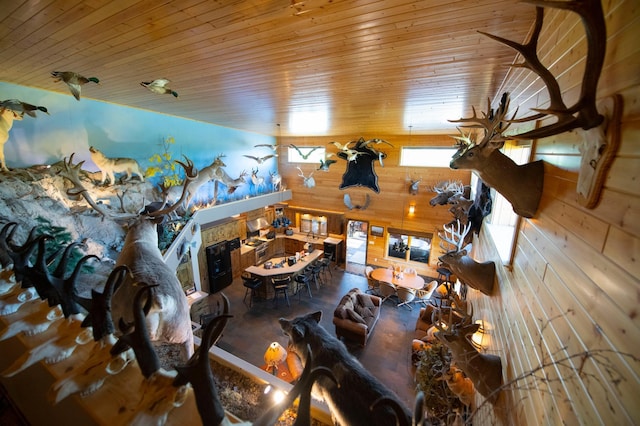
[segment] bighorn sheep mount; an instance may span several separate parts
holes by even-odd
[[[495,116],[489,107],[483,117],[478,117],[474,108],[473,117],[451,121],[463,123],[463,127],[484,128],[484,134],[480,142],[476,143],[473,134],[457,136],[459,149],[451,161],[451,168],[475,169],[484,181],[510,201],[516,213],[525,217],[534,217],[542,192],[544,169],[541,160],[520,166],[498,151],[507,139],[535,139],[544,138],[581,128],[587,132],[580,150],[583,154],[578,182],[579,201],[590,209],[597,205],[602,184],[619,143],[619,124],[621,113],[621,97],[617,95],[604,99],[600,104],[609,117],[600,114],[596,100],[596,89],[604,61],[607,35],[601,0],[577,0],[563,2],[541,1],[529,1],[540,6],[536,6],[536,17],[533,30],[527,43],[521,44],[491,34],[481,33],[516,50],[523,57],[523,62],[512,66],[527,68],[540,77],[547,89],[549,96],[549,106],[544,109],[535,109],[535,114],[515,120],[515,112],[511,119],[505,120],[509,102],[507,93],[503,97]],[[585,70],[578,99],[572,106],[566,107],[558,81],[548,69],[544,67],[537,55],[538,40],[543,26],[544,11],[542,5],[573,11],[579,15],[584,25],[587,43]],[[511,123],[522,123],[549,118],[554,116],[556,121],[523,133],[503,136]]]

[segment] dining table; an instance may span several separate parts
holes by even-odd
[[[423,278],[416,274],[410,273],[401,273],[399,277],[395,276],[393,270],[386,268],[376,268],[371,273],[371,278],[372,278],[378,281],[382,281],[394,284],[395,286],[399,286],[417,290],[423,288],[425,283]]]

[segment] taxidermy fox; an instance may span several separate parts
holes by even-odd
[[[107,158],[104,154],[94,147],[90,147],[91,157],[92,161],[98,166],[102,173],[101,185],[105,183],[107,177],[109,177],[111,184],[115,184],[115,173],[127,173],[126,181],[130,180],[134,174],[138,176],[143,183],[144,181],[144,177],[136,160],[129,158]]]
[[[326,377],[319,377],[313,387],[313,394],[324,400],[329,407],[335,424],[343,425],[386,426],[396,424],[396,417],[390,406],[381,404],[370,411],[372,403],[382,397],[396,401],[399,406],[406,407],[395,393],[389,389],[364,368],[360,362],[349,353],[345,345],[329,333],[319,324],[322,312],[317,312],[289,320],[283,318],[279,319],[280,327],[289,337],[288,349],[298,354],[305,365],[309,359],[306,348],[309,344],[312,356],[312,369],[321,366],[329,368],[337,380],[339,386]],[[411,413],[405,408],[406,419],[398,424],[411,424]]]

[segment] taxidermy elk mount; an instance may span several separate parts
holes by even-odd
[[[476,143],[476,135],[471,132],[465,135],[461,130],[461,136],[456,136],[458,150],[452,158],[449,166],[453,169],[472,169],[477,172],[482,180],[502,194],[512,205],[515,212],[524,217],[533,217],[536,213],[543,190],[544,168],[542,160],[522,165],[518,165],[510,158],[499,150],[508,138],[502,135],[509,125],[505,118],[509,105],[509,95],[504,94],[497,112],[492,111],[488,102],[489,113],[483,113],[483,117],[479,117],[473,107],[473,118],[461,118],[452,122],[465,123],[461,127],[480,127],[484,129],[484,135],[480,141]]]
[[[598,202],[601,186],[619,143],[619,118],[621,114],[621,98],[617,95],[606,99],[603,103],[611,117],[608,121],[599,111],[596,102],[596,91],[605,56],[607,34],[601,0],[579,0],[560,2],[537,0],[527,1],[537,5],[534,27],[528,42],[521,44],[487,33],[481,33],[516,50],[523,57],[523,62],[511,66],[527,68],[537,74],[545,85],[549,95],[549,106],[544,109],[535,109],[535,114],[522,118],[503,121],[508,103],[504,95],[498,112],[495,117],[490,113],[482,118],[476,116],[475,110],[472,118],[453,121],[463,123],[474,123],[463,127],[483,127],[485,132],[481,141],[476,144],[474,139],[464,135],[458,139],[460,148],[451,161],[451,167],[474,169],[489,186],[493,187],[512,203],[515,212],[525,217],[532,217],[536,212],[541,194],[544,170],[541,161],[519,166],[498,151],[506,139],[538,139],[552,136],[580,128],[586,131],[585,139],[580,149],[583,155],[578,183],[579,202],[592,209]],[[585,28],[587,47],[585,70],[578,99],[572,106],[565,106],[558,82],[551,72],[542,64],[537,54],[538,40],[543,26],[544,6],[568,10],[578,13]],[[502,135],[510,123],[521,123],[542,119],[555,116],[556,122],[519,134],[506,137]]]
[[[193,353],[193,337],[188,304],[181,285],[174,271],[165,264],[158,246],[158,236],[156,226],[167,215],[173,212],[187,199],[189,183],[199,176],[190,160],[186,159],[186,164],[176,160],[185,170],[186,175],[181,197],[174,205],[167,207],[163,206],[157,210],[138,214],[116,213],[106,209],[93,200],[79,178],[79,171],[83,162],[73,165],[73,154],[68,161],[64,160],[64,171],[60,174],[74,185],[67,193],[72,196],[82,195],[92,208],[105,217],[120,223],[128,223],[129,227],[122,250],[116,261],[116,266],[125,265],[130,269],[133,278],[126,277],[125,281],[113,295],[113,316],[116,321],[123,320],[128,322],[132,320],[129,307],[135,295],[136,289],[133,283],[140,282],[155,286],[150,292],[151,310],[148,317],[148,325],[152,340],[180,346],[182,359],[187,360]]]

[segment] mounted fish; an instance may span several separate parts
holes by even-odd
[[[95,77],[91,77],[87,78],[75,72],[69,71],[54,71],[50,73],[55,82],[63,81],[68,87],[71,92],[75,98],[79,101],[81,96],[81,92],[82,86],[90,82],[94,83],[99,84],[99,79]]]
[[[170,94],[177,98],[179,94],[166,86],[170,83],[170,80],[162,78],[164,79],[157,79],[150,82],[141,82],[140,85],[146,88],[152,92],[158,94]]]

